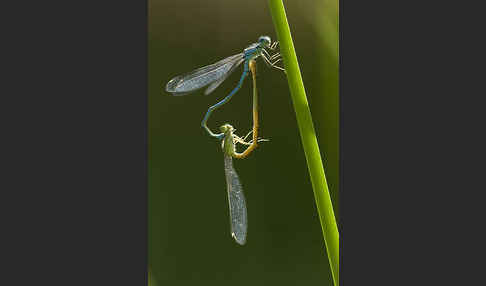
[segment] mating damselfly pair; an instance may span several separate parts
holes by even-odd
[[[210,65],[199,68],[193,71],[176,77],[170,80],[166,86],[166,91],[176,96],[188,94],[207,86],[204,94],[209,94],[215,90],[230,74],[234,72],[239,65],[243,63],[243,72],[237,85],[224,99],[209,108],[200,125],[207,131],[210,136],[217,138],[221,140],[224,154],[225,170],[230,213],[231,233],[237,242],[242,245],[246,243],[247,223],[247,214],[245,198],[243,192],[240,181],[233,166],[232,158],[244,158],[256,148],[258,141],[265,141],[257,138],[258,130],[258,114],[256,80],[256,59],[261,56],[265,63],[269,66],[286,72],[282,67],[276,65],[281,59],[280,54],[276,53],[271,56],[267,50],[275,50],[279,42],[272,42],[269,36],[261,36],[256,43],[251,44],[240,53],[226,58]],[[249,142],[244,141],[251,132],[244,138],[240,138],[234,134],[234,128],[228,124],[224,124],[220,129],[221,133],[213,133],[207,126],[207,122],[212,112],[229,101],[232,97],[241,87],[250,70],[253,76],[253,139]],[[248,145],[247,149],[241,153],[236,152],[235,146],[237,143]]]

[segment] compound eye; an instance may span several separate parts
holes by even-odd
[[[271,40],[269,36],[260,36],[259,38],[259,42],[263,43],[266,46],[270,46],[271,42]]]

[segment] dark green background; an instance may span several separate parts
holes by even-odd
[[[267,67],[259,58],[257,83],[260,97],[260,135],[272,141],[263,143],[245,160],[233,160],[246,194],[249,222],[247,243],[244,247],[236,244],[230,235],[226,189],[223,166],[223,155],[218,141],[209,137],[199,125],[208,107],[219,101],[234,88],[241,73],[241,67],[209,96],[198,93],[181,97],[174,97],[160,91],[172,77],[240,52],[261,35],[276,36],[266,1],[163,1],[149,0],[149,7],[149,215],[149,265],[152,285],[332,285],[332,279],[307,168],[285,75]],[[286,10],[315,126],[336,216],[339,224],[338,199],[338,148],[339,142],[338,109],[338,55],[337,0],[320,1],[285,1]],[[251,129],[251,79],[247,78],[242,88],[227,105],[213,113],[208,125],[214,131],[223,123],[231,123],[237,130],[237,135],[244,135]]]

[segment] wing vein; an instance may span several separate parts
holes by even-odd
[[[188,73],[175,77],[168,82],[166,86],[166,91],[171,93],[174,95],[181,95],[190,93],[221,79],[227,77],[229,73],[234,71],[235,66],[240,65],[245,54],[241,53],[236,55],[226,58],[216,63],[206,66],[197,69]]]
[[[247,224],[247,214],[246,203],[242,187],[240,181],[236,172],[233,166],[232,157],[226,154],[224,159],[225,163],[225,171],[227,186],[228,198],[230,214],[231,234],[236,241],[238,243],[242,245],[246,244]]]

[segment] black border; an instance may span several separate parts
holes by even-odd
[[[483,278],[474,278],[482,264],[481,259],[470,260],[469,255],[478,253],[478,246],[472,243],[479,237],[475,232],[485,223],[475,211],[482,208],[484,200],[472,197],[485,185],[475,179],[477,171],[484,169],[469,161],[478,159],[480,151],[475,146],[484,132],[484,119],[478,119],[484,112],[484,103],[475,103],[475,99],[484,97],[484,82],[478,79],[483,72],[471,67],[478,64],[484,53],[483,28],[477,21],[483,19],[480,8],[474,9],[470,4],[436,3],[425,1],[392,2],[387,1],[340,2],[340,158],[341,162],[340,217],[340,266],[341,285],[374,285],[467,285],[482,284]]]
[[[114,1],[55,2],[51,1],[10,3],[17,6],[2,7],[4,26],[2,45],[6,50],[2,68],[6,77],[2,85],[3,132],[1,141],[6,143],[1,161],[8,173],[2,178],[0,188],[6,196],[2,199],[5,222],[2,228],[3,245],[7,247],[2,253],[5,267],[2,272],[1,285],[147,285],[147,277],[147,1]]]

